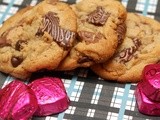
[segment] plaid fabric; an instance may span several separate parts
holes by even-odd
[[[58,115],[54,115],[45,117],[33,117],[32,120],[67,120],[155,120],[160,119],[160,117],[154,117],[143,115],[139,113],[137,108],[134,93],[136,86],[136,84],[121,84],[112,82],[104,81],[96,75],[89,69],[77,69],[70,72],[49,72],[45,73],[45,75],[58,77],[62,78],[67,91],[69,98],[70,96],[71,103],[68,109],[64,112]],[[148,16],[158,20],[160,20],[160,0],[121,0],[122,4],[126,7],[129,12],[134,12]],[[28,5],[34,5],[41,1],[39,0],[0,0],[0,25],[8,18],[15,13],[20,9]],[[10,77],[3,73],[0,73],[0,87],[3,87],[15,78]],[[80,1],[78,0],[62,0],[71,4]],[[40,75],[35,73],[31,79],[34,79],[35,77]]]

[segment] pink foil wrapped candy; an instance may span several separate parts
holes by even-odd
[[[30,87],[34,92],[36,96],[38,103],[38,108],[36,112],[33,114],[36,116],[45,116],[53,114],[59,113],[67,109],[69,105],[70,102],[65,90],[64,86],[61,80],[62,79],[50,77],[45,77],[33,81],[33,82],[29,84]]]
[[[139,112],[140,112],[147,115],[160,116],[160,103],[158,102],[154,102],[147,98],[143,92],[142,93],[142,88],[141,84],[138,84],[137,89],[136,87],[135,95],[136,99]]]
[[[37,101],[35,96],[32,90],[26,85],[23,82],[16,80],[7,85],[2,89],[0,91],[0,119],[5,120],[3,119],[12,120],[27,120],[32,117],[32,116],[36,110],[38,106],[37,105]]]
[[[160,102],[160,64],[150,64],[152,65],[148,65],[144,68],[143,73],[143,81],[141,83],[143,87],[142,92],[143,90],[143,92],[147,97],[153,101]]]

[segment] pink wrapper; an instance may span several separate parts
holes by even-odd
[[[144,68],[143,73],[143,81],[141,83],[143,87],[142,92],[143,90],[143,92],[147,97],[153,101],[160,102],[160,64],[150,64],[152,65],[148,65]]]
[[[0,91],[0,119],[6,119],[11,120],[9,119],[16,120],[27,120],[32,117],[32,116],[36,110],[38,106],[37,105],[37,101],[35,96],[34,95],[33,91],[26,85],[23,82],[16,80],[6,86],[2,89]]]
[[[136,99],[139,112],[141,112],[143,114],[155,116],[160,116],[160,103],[158,102],[154,102],[147,98],[143,92],[142,91],[141,83],[140,85],[139,83],[136,89],[135,94]]]
[[[36,116],[45,116],[53,114],[59,113],[67,109],[69,105],[70,102],[65,90],[64,86],[61,80],[62,79],[50,77],[44,77],[46,78],[41,78],[33,81],[33,82],[29,84],[30,87],[34,92],[36,96],[38,103],[38,108],[36,112],[33,114]]]

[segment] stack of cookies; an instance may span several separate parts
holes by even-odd
[[[152,19],[133,13],[127,13],[126,9],[119,1],[113,0],[83,0],[73,5],[69,5],[55,0],[45,0],[33,7],[26,7],[7,20],[0,29],[0,71],[21,79],[29,78],[32,73],[43,69],[61,71],[72,70],[81,67],[89,67],[98,75],[106,80],[112,80],[122,82],[137,82],[141,80],[141,73],[145,65],[152,63],[157,63],[160,59],[159,55],[160,51],[159,47],[160,43],[159,36],[160,38],[160,23]]]

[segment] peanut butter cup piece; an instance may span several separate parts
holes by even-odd
[[[46,32],[53,37],[53,41],[54,40],[61,46],[65,48],[71,47],[74,39],[75,39],[75,32],[73,32],[69,30],[61,28],[59,24],[59,18],[58,18],[56,13],[52,12],[48,12],[45,16],[43,16],[42,22],[43,26],[40,28],[38,30],[36,34],[37,35],[43,35],[44,33],[45,32]]]
[[[108,18],[110,15],[110,13],[106,13],[104,8],[101,6],[97,6],[96,10],[95,10],[88,15],[87,21],[92,24],[100,26],[103,26],[106,22]]]

